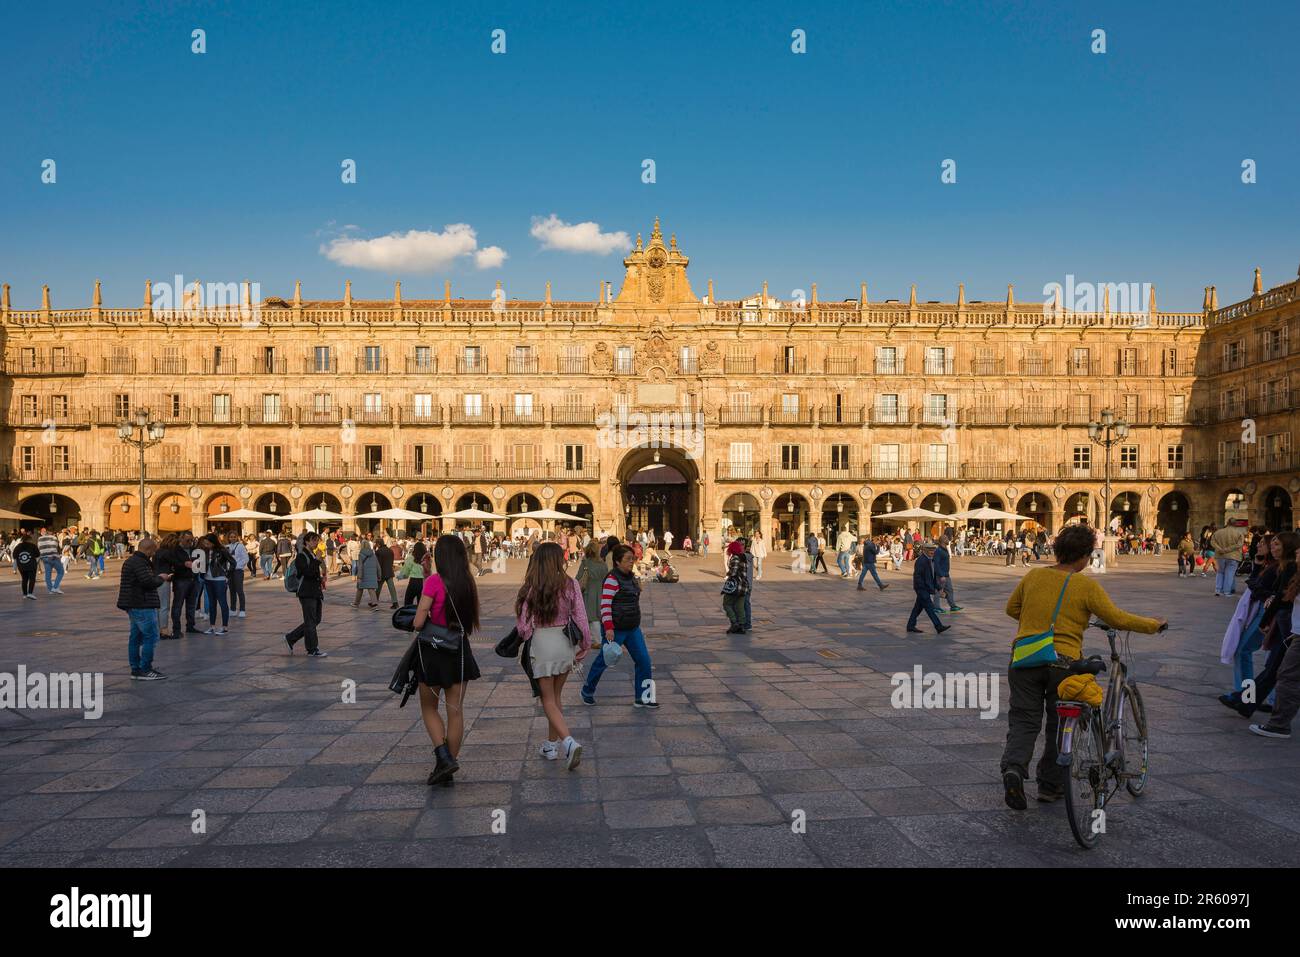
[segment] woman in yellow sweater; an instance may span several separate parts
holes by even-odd
[[[1083,634],[1092,615],[1121,630],[1154,633],[1167,626],[1166,619],[1140,617],[1117,609],[1099,583],[1080,574],[1090,559],[1094,543],[1093,529],[1077,524],[1063,530],[1055,539],[1054,552],[1057,562],[1053,567],[1033,569],[1024,575],[1008,600],[1005,613],[1018,620],[1017,639],[1053,630],[1057,662],[1028,667],[1010,668],[1007,675],[1010,689],[1009,727],[1001,765],[1006,805],[1018,811],[1026,808],[1024,781],[1040,728],[1045,732],[1044,750],[1036,768],[1037,797],[1040,802],[1052,802],[1063,797],[1067,770],[1057,764],[1057,689],[1071,661],[1082,656]]]

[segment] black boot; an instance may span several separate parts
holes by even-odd
[[[435,747],[436,766],[427,779],[428,786],[436,786],[450,779],[453,774],[460,769],[456,760],[451,754],[447,746],[443,744]]]

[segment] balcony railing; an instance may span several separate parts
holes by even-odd
[[[904,375],[906,371],[904,358],[896,356],[891,358],[887,357],[877,356],[874,362],[874,370],[876,375]]]
[[[388,370],[388,361],[386,357],[375,357],[359,356],[354,358],[354,371],[358,374],[386,374]]]
[[[539,426],[544,425],[544,416],[542,408],[522,410],[503,405],[500,409],[500,424],[514,426]]]
[[[809,408],[793,410],[774,408],[770,411],[769,422],[773,426],[812,426],[812,410]]]
[[[776,359],[773,372],[777,375],[801,375],[807,373],[807,357],[795,356],[781,356]]]
[[[339,370],[339,365],[336,357],[332,355],[326,356],[310,356],[304,360],[304,374],[337,374]]]
[[[458,356],[456,362],[456,370],[457,374],[462,374],[485,375],[488,371],[488,362],[485,356],[472,357]]]
[[[255,406],[244,409],[244,421],[251,426],[281,426],[292,425],[292,413],[290,407],[268,407]]]
[[[437,357],[431,354],[425,357],[408,356],[405,360],[405,370],[407,374],[423,374],[428,375],[435,374],[438,368]]]
[[[1052,363],[1050,359],[1044,358],[1031,358],[1022,359],[1019,364],[1020,374],[1026,376],[1044,376],[1052,374]]]
[[[14,410],[10,424],[13,428],[30,429],[44,429],[53,426],[60,429],[78,429],[90,427],[92,414],[87,410],[68,410],[60,412],[52,412],[48,410]]]
[[[393,423],[393,411],[389,408],[370,409],[349,407],[349,418],[355,425],[378,426],[387,426]]]
[[[636,375],[636,362],[634,358],[616,358],[613,367],[613,373],[617,375]]]
[[[493,426],[493,417],[490,409],[474,410],[467,410],[462,407],[451,407],[449,421],[452,426]]]
[[[818,421],[821,426],[861,426],[865,420],[865,411],[862,407],[848,408],[823,407],[819,410]]]
[[[233,482],[261,479],[272,481],[359,480],[377,476],[395,480],[442,479],[473,479],[511,481],[549,480],[590,482],[599,480],[599,467],[593,463],[573,470],[549,463],[530,466],[493,465],[484,466],[453,463],[426,463],[423,468],[399,461],[375,461],[367,463],[343,463],[324,465],[283,463],[281,468],[268,468],[263,463],[249,464],[233,462],[230,467],[215,467],[209,463],[171,462],[149,462],[145,465],[147,481],[212,481]],[[0,466],[0,473],[17,482],[44,484],[64,484],[74,482],[135,483],[139,477],[138,464],[116,465],[69,464],[65,469],[46,465],[28,468]]]
[[[719,412],[719,425],[761,425],[763,421],[763,409],[741,409],[721,408]]]
[[[136,374],[137,363],[134,358],[120,357],[101,357],[100,364],[100,372],[104,374],[125,375],[132,375]]]
[[[975,358],[971,364],[971,374],[979,376],[998,375],[1005,375],[1006,361],[1000,358]]]
[[[925,356],[923,366],[925,375],[948,375],[953,373],[954,369],[954,359],[950,354],[942,358],[927,355]]]
[[[253,375],[283,375],[287,374],[288,361],[284,358],[270,357],[264,355],[256,358],[253,365]]]
[[[753,374],[757,365],[753,356],[729,356],[724,357],[724,372],[727,374]]]
[[[238,426],[242,424],[240,410],[234,408],[218,410],[207,408],[201,408],[196,411],[195,422],[201,426]]]
[[[876,426],[881,425],[905,425],[910,423],[909,409],[902,407],[884,407],[876,406],[868,409],[869,421],[870,425]]]
[[[1070,376],[1089,376],[1096,377],[1102,374],[1102,362],[1096,359],[1086,360],[1070,358],[1066,368],[1066,373]]]
[[[538,373],[538,365],[539,359],[535,356],[512,356],[507,358],[507,373],[513,375],[529,375]]]
[[[559,358],[557,370],[559,374],[566,375],[584,375],[588,374],[590,365],[588,359],[584,356],[563,356]]]
[[[429,407],[413,408],[401,407],[399,420],[401,425],[422,426],[441,426],[443,422],[442,408],[438,405]]]
[[[187,363],[183,357],[153,357],[152,362],[152,370],[154,374],[179,375],[186,373]]]
[[[595,407],[578,407],[552,406],[552,424],[557,425],[594,425],[596,420]]]
[[[1122,358],[1116,361],[1115,374],[1119,376],[1126,377],[1143,376],[1147,375],[1147,363],[1145,359],[1132,359],[1126,360]]]
[[[699,373],[699,362],[697,357],[692,356],[690,357],[679,357],[678,364],[678,374],[685,375],[694,375]]]
[[[827,357],[824,364],[824,372],[828,375],[855,375],[857,371],[857,357]]]
[[[237,374],[237,360],[232,357],[218,360],[210,359],[205,359],[202,368],[202,374],[209,375],[233,375]]]
[[[339,426],[343,418],[341,408],[337,407],[324,408],[306,407],[298,407],[297,414],[297,421],[300,426]]]
[[[84,375],[86,371],[86,360],[82,357],[69,356],[59,359],[47,357],[18,358],[4,361],[4,374],[10,376],[36,377],[41,376],[77,376]]]

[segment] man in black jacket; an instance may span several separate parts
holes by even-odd
[[[157,552],[158,571],[166,574],[172,588],[171,612],[172,626],[171,636],[177,638],[181,635],[181,615],[183,610],[186,620],[185,633],[199,634],[195,621],[196,607],[198,595],[198,584],[193,572],[190,551],[193,546],[193,537],[187,532],[182,534],[177,545]]]
[[[391,601],[391,608],[395,610],[399,607],[394,580],[394,553],[382,534],[375,549],[375,553],[378,565],[378,577],[379,585],[376,591],[376,599],[381,590],[387,585]]]
[[[914,560],[913,587],[916,597],[907,625],[907,632],[921,632],[916,626],[920,614],[923,610],[927,614],[938,633],[946,631],[950,626],[943,625],[933,604],[933,595],[939,589],[933,561],[936,545],[932,540],[925,540],[921,546],[921,555]]]
[[[122,563],[117,607],[127,611],[130,620],[129,659],[132,680],[160,680],[168,677],[153,667],[154,648],[159,639],[157,613],[160,603],[157,589],[171,578],[170,574],[156,574],[152,560],[157,550],[157,542],[148,536],[140,541],[136,551]]]
[[[308,532],[302,538],[302,547],[293,561],[300,583],[296,593],[302,610],[303,623],[284,636],[291,654],[298,639],[304,639],[308,657],[326,658],[328,654],[319,649],[316,629],[322,619],[323,593],[326,588],[326,580],[322,573],[322,565],[314,553],[320,537],[317,532]]]

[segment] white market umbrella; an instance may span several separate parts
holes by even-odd
[[[43,521],[37,516],[33,516],[6,509],[0,509],[0,519],[20,521]]]
[[[453,512],[445,513],[442,517],[458,520],[500,521],[505,520],[506,516],[500,515],[482,510],[477,508],[469,508]]]
[[[516,518],[542,520],[550,520],[571,521],[577,518],[575,514],[561,512],[553,509],[541,509],[537,510],[509,514],[508,518]]]
[[[430,521],[440,517],[399,508],[390,508],[385,510],[358,513],[355,517],[359,519],[369,518],[387,521]]]
[[[343,520],[345,515],[320,508],[316,508],[311,510],[293,513],[285,516],[286,520],[299,520],[316,522],[321,521]]]
[[[1015,521],[1029,518],[1031,516],[1024,516],[986,506],[958,513],[952,517],[963,520],[994,521]]]
[[[922,508],[916,507],[896,512],[877,513],[872,515],[872,519],[889,521],[894,520],[908,521],[914,519],[945,520],[952,520],[955,516],[947,515]]]
[[[207,516],[210,521],[240,520],[263,520],[278,521],[286,520],[289,516],[285,516],[248,509],[239,509],[226,512],[220,512]]]

